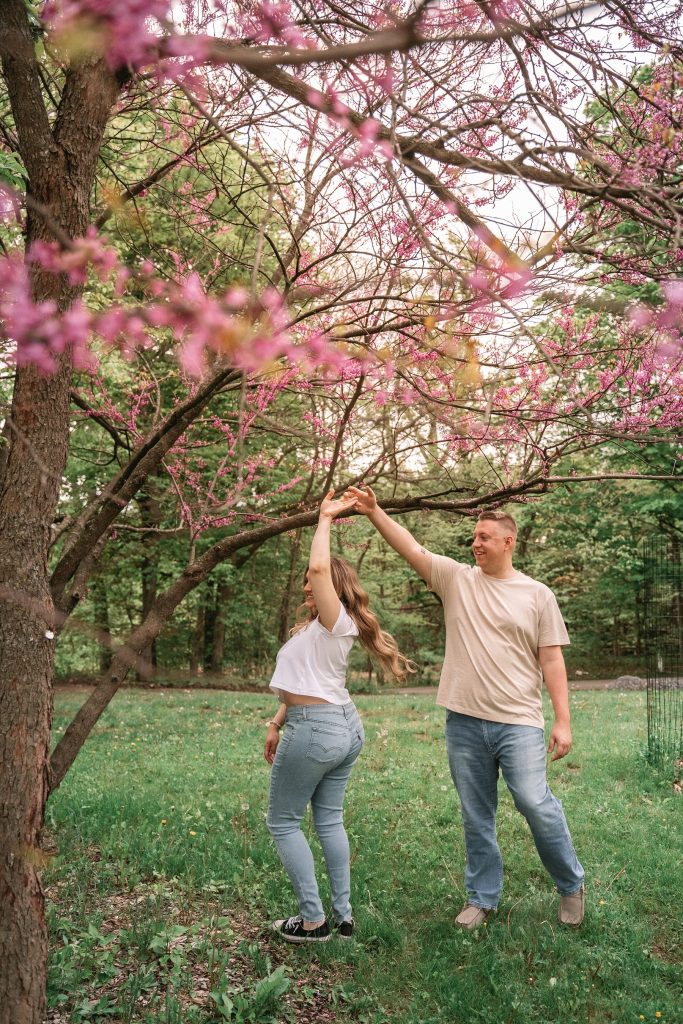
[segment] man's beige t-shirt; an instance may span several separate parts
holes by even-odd
[[[443,601],[446,632],[446,651],[436,703],[453,711],[490,721],[544,727],[541,697],[542,675],[537,652],[541,646],[568,645],[569,637],[554,595],[548,587],[520,572],[505,580],[487,576],[479,567],[466,565],[444,556],[432,555],[431,572],[431,588]]]

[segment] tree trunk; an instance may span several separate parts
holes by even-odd
[[[281,645],[286,642],[289,636],[291,608],[295,587],[298,582],[296,578],[302,530],[295,531],[291,542],[290,555],[290,561],[287,581],[282,598],[279,615],[278,640]]]
[[[204,604],[205,611],[204,620],[203,652],[202,665],[204,673],[210,672],[212,666],[216,619],[216,587],[213,581],[210,581],[206,589]]]
[[[101,632],[111,639],[108,598],[106,583],[102,575],[98,573],[94,578],[92,584],[92,591],[96,625]],[[104,644],[100,644],[99,653],[99,671],[100,675],[107,672],[111,664],[111,646]]]
[[[231,587],[227,584],[222,584],[217,588],[214,618],[213,641],[211,664],[211,673],[218,674],[222,673],[225,642],[226,626],[226,610],[231,594]]]
[[[47,938],[40,873],[40,841],[46,799],[49,791],[48,756],[51,723],[54,633],[47,569],[49,526],[56,508],[59,480],[66,462],[70,368],[67,364],[47,380],[28,367],[17,372],[11,416],[16,431],[26,442],[13,441],[9,451],[4,488],[0,497],[0,578],[3,582],[3,602],[0,620],[0,760],[3,769],[0,778],[0,1018],[1,1024],[39,1024],[44,1018]]]
[[[0,778],[0,1024],[42,1024],[45,1014],[47,940],[40,872],[40,838],[49,786],[48,761],[52,703],[54,618],[48,579],[48,545],[68,450],[71,365],[67,352],[55,373],[46,378],[28,365],[17,369],[10,418],[10,436],[0,497],[0,578],[2,582],[0,628],[0,761],[3,769]],[[58,224],[62,233],[71,238],[83,235],[88,225],[90,193],[104,128],[119,87],[103,61],[85,61],[67,71],[57,117],[51,126],[44,103],[27,8],[23,0],[3,0],[0,22],[0,54],[22,159],[28,174],[28,194],[35,203],[27,215],[26,242],[51,238],[51,224]],[[76,295],[64,277],[34,271],[32,282],[34,300],[52,299],[63,311]],[[48,210],[47,216],[37,215],[35,209]]]
[[[142,535],[143,551],[140,570],[141,574],[142,608],[141,621],[144,621],[156,601],[158,580],[159,546],[158,528],[161,524],[161,510],[158,492],[158,482],[151,476],[144,491],[139,497],[138,501],[142,524],[150,528],[150,532]],[[156,669],[157,663],[157,647],[156,638],[144,652],[140,655]]]
[[[204,595],[200,594],[196,615],[195,624],[191,647],[189,669],[191,675],[194,676],[198,674],[201,666],[203,666],[204,625],[205,621],[205,608]]]

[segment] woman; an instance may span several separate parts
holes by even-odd
[[[331,933],[320,899],[312,854],[300,824],[310,801],[316,831],[321,842],[330,883],[334,927],[343,938],[353,935],[354,924],[351,912],[349,846],[343,823],[343,799],[351,771],[364,743],[363,725],[346,688],[346,671],[349,653],[356,637],[401,682],[413,667],[399,652],[393,637],[381,630],[353,568],[342,559],[330,556],[331,520],[356,505],[356,497],[335,500],[331,489],[322,503],[303,588],[308,620],[292,629],[292,636],[279,652],[270,687],[278,693],[281,705],[268,727],[264,753],[272,767],[267,825],[299,902],[299,915],[275,921],[273,927],[287,942],[327,942]]]

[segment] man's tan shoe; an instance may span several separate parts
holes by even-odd
[[[579,927],[583,921],[585,909],[584,902],[584,886],[575,894],[561,896],[558,917],[559,923],[572,927]]]
[[[459,915],[455,918],[455,923],[466,930],[472,930],[483,924],[491,913],[491,910],[485,909],[466,903]]]

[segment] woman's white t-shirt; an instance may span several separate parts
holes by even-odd
[[[332,630],[326,629],[317,617],[289,639],[278,652],[275,669],[269,685],[272,689],[295,694],[318,697],[332,704],[347,704],[351,699],[346,684],[346,672],[349,653],[355,639],[359,633],[358,627],[342,604],[338,618]]]

